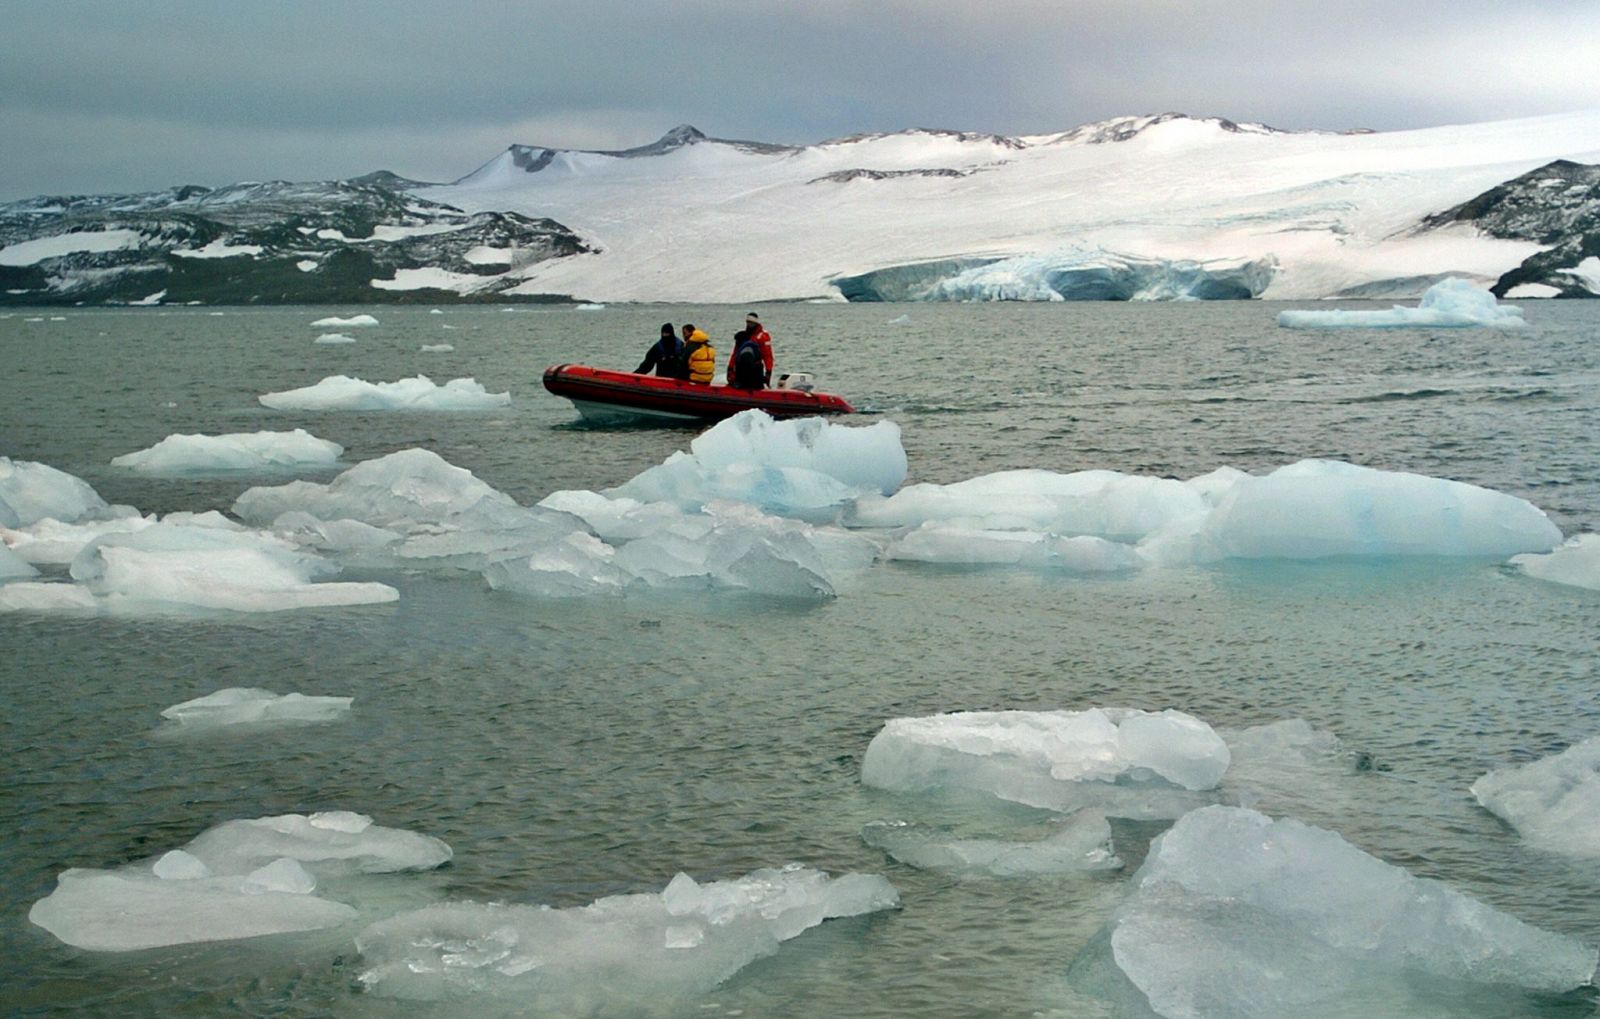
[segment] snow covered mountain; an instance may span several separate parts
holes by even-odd
[[[802,147],[720,139],[683,125],[651,145],[608,153],[515,145],[452,184],[428,185],[377,175],[331,185],[242,185],[213,192],[185,188],[134,199],[51,199],[0,206],[0,288],[10,303],[143,298],[165,289],[165,300],[315,300],[576,299],[599,301],[1218,299],[1235,298],[1409,297],[1446,275],[1467,276],[1512,297],[1600,295],[1600,187],[1600,110],[1546,117],[1401,132],[1297,132],[1177,114],[1120,118],[1050,135],[1015,137],[928,130],[854,136]]]

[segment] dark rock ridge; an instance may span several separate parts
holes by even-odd
[[[1527,241],[1548,246],[1500,277],[1490,289],[1500,298],[1522,284],[1540,284],[1554,288],[1560,297],[1597,297],[1596,272],[1585,277],[1576,270],[1585,259],[1600,257],[1600,166],[1557,160],[1503,183],[1459,205],[1424,219],[1420,229],[1435,229],[1458,223],[1468,223],[1492,237]]]
[[[969,176],[977,171],[970,169],[938,168],[902,170],[877,170],[861,168],[855,168],[831,173],[809,180],[807,184],[828,183],[845,183],[856,180],[870,180],[875,181],[914,177],[957,178]]]
[[[0,248],[38,240],[48,256],[0,267],[0,304],[131,303],[160,293],[162,303],[353,303],[460,300],[458,292],[432,289],[386,290],[373,286],[373,280],[393,280],[399,270],[438,269],[485,278],[466,299],[493,297],[521,282],[511,271],[537,262],[591,250],[571,231],[555,221],[502,212],[471,213],[409,194],[405,179],[382,171],[348,181],[243,183],[215,189],[190,185],[136,195],[41,197],[0,205]],[[51,254],[53,237],[109,232],[124,241],[106,251],[80,250]]]
[[[509,146],[506,151],[516,167],[530,173],[538,172],[549,166],[559,155],[570,153],[626,159],[646,158],[665,155],[688,146],[705,143],[727,146],[754,154],[782,154],[800,151],[798,147],[770,143],[712,138],[690,125],[678,125],[653,143],[623,150],[600,150],[566,149],[516,144]],[[497,157],[454,183],[466,185],[483,174],[502,157]]]

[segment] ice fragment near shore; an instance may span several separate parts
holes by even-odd
[[[1470,789],[1479,803],[1516,829],[1529,845],[1550,852],[1587,858],[1600,857],[1600,736],[1589,738],[1555,755],[1521,766],[1491,771],[1475,782]]]
[[[450,859],[450,848],[438,840],[410,832],[376,826],[365,815],[338,811],[308,815],[289,815],[226,822],[206,831],[183,848],[114,870],[70,869],[59,875],[56,890],[33,905],[28,919],[70,945],[96,951],[121,951],[328,928],[356,918],[356,909],[315,894],[319,877],[433,868]]]
[[[350,709],[353,698],[332,696],[308,696],[295,692],[282,695],[260,688],[227,688],[166,708],[160,713],[162,717],[189,728],[204,728],[282,722],[322,722],[340,717]]]
[[[1239,808],[1211,806],[1188,813],[1152,844],[1147,860],[1133,878],[1134,892],[1074,966],[1075,974],[1092,973],[1095,956],[1105,953],[1157,1015],[1181,1019],[1221,1015],[1248,1017],[1327,1014],[1407,1014],[1409,997],[1462,992],[1461,986],[1501,986],[1551,994],[1589,984],[1596,966],[1596,951],[1571,938],[1534,927],[1492,909],[1439,882],[1419,878],[1366,854],[1333,832]]]
[[[1513,556],[1510,561],[1512,566],[1531,577],[1553,583],[1600,591],[1600,534],[1583,534],[1572,538],[1555,550],[1546,554],[1527,553]]]
[[[830,918],[854,916],[898,906],[898,895],[887,881],[876,875],[848,874],[835,878],[813,869],[794,865],[759,871],[742,878],[701,884],[681,873],[661,892],[611,896],[577,909],[464,903],[429,907],[376,923],[357,936],[357,946],[370,967],[359,978],[371,991],[392,997],[429,1000],[484,994],[537,1002],[549,1014],[624,1014],[705,993],[755,959],[775,953],[781,943]]]
[[[342,375],[326,377],[314,385],[291,390],[265,394],[257,398],[261,404],[274,410],[337,411],[479,411],[498,409],[510,405],[510,393],[491,393],[473,378],[454,378],[441,386],[422,375],[396,381],[374,383]]]
[[[1460,278],[1449,278],[1433,285],[1424,293],[1417,308],[1395,306],[1387,310],[1286,310],[1279,313],[1278,325],[1290,328],[1397,328],[1430,327],[1456,328],[1469,327],[1518,328],[1525,326],[1521,307],[1499,305],[1491,292]]]
[[[325,317],[314,321],[310,324],[315,327],[334,328],[365,327],[374,327],[379,325],[379,320],[369,314],[359,314],[354,316],[341,318],[336,316]]]
[[[1132,709],[1092,709],[1084,711],[1010,711],[968,712],[890,720],[872,740],[862,761],[863,784],[902,793],[976,792],[1035,807],[1064,811],[1090,807],[1120,818],[1173,818],[1205,802],[1229,766],[1230,752],[1221,738],[1204,722],[1176,709],[1153,713]]]
[[[344,450],[339,444],[318,438],[301,429],[288,432],[266,431],[217,435],[173,434],[149,448],[114,458],[110,463],[143,472],[175,474],[216,471],[246,471],[285,467],[333,465]]]

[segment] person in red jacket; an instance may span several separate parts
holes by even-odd
[[[726,377],[729,385],[745,389],[761,389],[770,384],[773,362],[770,337],[754,311],[746,315],[745,329],[735,336],[735,343],[727,364]],[[753,355],[747,357],[741,369],[741,352],[747,345],[754,348]]]

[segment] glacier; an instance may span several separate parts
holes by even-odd
[[[842,293],[855,299],[919,301],[1098,301],[1241,300],[1259,297],[1270,285],[1277,262],[1271,255],[1256,259],[1171,260],[1123,254],[1096,248],[1070,247],[1039,254],[1017,256],[971,266],[961,262],[942,263],[951,270],[941,274],[936,264],[878,269],[867,276],[845,277],[833,281]]]

